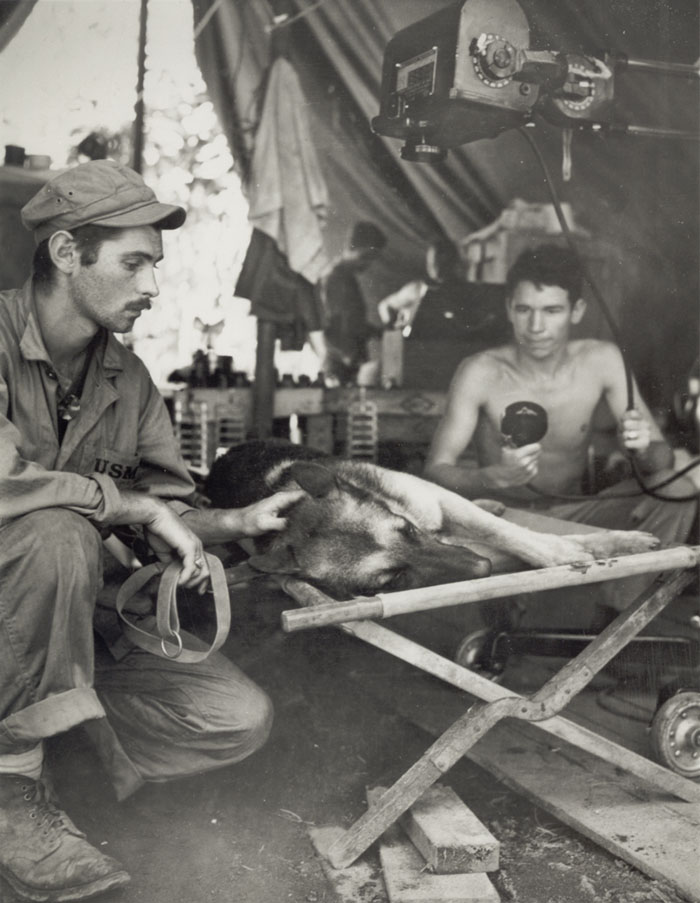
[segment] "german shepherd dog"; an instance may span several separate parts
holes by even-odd
[[[513,560],[536,567],[549,567],[645,551],[660,545],[655,536],[635,531],[601,531],[563,536],[533,531],[500,517],[505,507],[492,501],[474,502],[414,475],[355,460],[344,460],[286,442],[253,440],[234,447],[214,461],[203,491],[214,508],[244,507],[278,490],[302,488],[307,494],[286,513],[287,527],[257,540],[248,564],[264,573],[295,576],[314,585],[340,601],[356,596],[432,585],[488,576],[495,562],[499,569],[512,569]]]

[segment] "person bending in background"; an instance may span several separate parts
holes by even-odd
[[[368,345],[369,340],[381,333],[381,328],[370,323],[365,300],[357,276],[364,271],[377,259],[387,242],[385,235],[374,223],[361,221],[354,225],[347,245],[338,261],[319,285],[324,310],[326,353],[323,369],[326,378],[342,384],[356,383],[360,366],[369,360]]]
[[[453,282],[463,285],[457,274],[459,255],[456,245],[447,239],[441,239],[430,244],[427,249],[425,259],[425,273],[421,278],[408,282],[397,291],[381,300],[377,306],[380,319],[388,328],[402,330],[407,336],[420,305],[431,291]]]
[[[648,485],[660,482],[671,473],[674,456],[635,385],[635,410],[628,410],[626,376],[622,356],[615,343],[589,338],[571,340],[571,328],[582,320],[587,305],[582,297],[583,276],[575,254],[564,248],[546,245],[522,252],[511,268],[506,278],[506,310],[513,336],[508,343],[463,359],[449,387],[446,409],[433,438],[426,462],[425,477],[469,498],[492,498],[504,502],[509,508],[536,510],[554,518],[604,528],[644,530],[656,535],[663,543],[685,542],[697,511],[697,501],[663,501],[642,493],[635,479],[628,478],[590,497],[568,500],[559,496],[582,496],[596,408],[603,400],[618,423],[617,436],[623,454],[633,454]],[[541,440],[513,448],[504,437],[501,424],[507,407],[514,402],[533,402],[546,409],[549,429]],[[651,579],[642,577],[606,584],[606,603],[623,609]],[[681,478],[660,491],[667,496],[687,497],[695,491],[691,482]],[[459,459],[473,440],[477,466],[464,466]],[[537,530],[537,517],[521,521]]]
[[[103,576],[103,537],[120,525],[137,527],[160,560],[181,560],[180,584],[204,591],[209,575],[203,546],[283,528],[282,511],[302,493],[283,493],[244,509],[197,511],[187,503],[195,488],[180,454],[166,408],[143,363],[113,336],[128,331],[158,293],[154,269],[162,257],[162,230],[178,228],[186,218],[184,209],[160,203],[136,172],[110,161],[95,161],[67,170],[51,179],[21,211],[37,242],[33,276],[21,289],[0,293],[0,874],[21,898],[38,901],[78,900],[126,883],[130,876],[118,862],[90,845],[66,814],[56,807],[43,759],[43,740],[82,723],[89,730],[121,800],[146,781],[162,781],[236,763],[262,746],[269,733],[273,710],[266,694],[218,652],[199,665],[161,659],[123,642],[109,648],[93,636],[93,615]]]

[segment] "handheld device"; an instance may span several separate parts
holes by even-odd
[[[501,432],[510,447],[517,448],[540,441],[546,433],[548,428],[548,420],[546,410],[539,404],[529,401],[519,401],[508,405],[501,421]]]

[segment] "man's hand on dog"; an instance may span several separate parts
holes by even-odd
[[[242,536],[255,537],[271,531],[281,531],[286,525],[286,518],[282,516],[285,511],[303,498],[307,494],[302,490],[285,490],[275,494],[240,510]]]

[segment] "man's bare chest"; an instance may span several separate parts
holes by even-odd
[[[594,379],[587,380],[566,378],[518,380],[507,378],[497,382],[489,394],[485,407],[491,425],[499,431],[506,408],[514,402],[533,402],[541,406],[547,412],[548,426],[546,441],[547,445],[576,445],[585,440],[590,431],[594,412],[601,398],[600,387]]]

